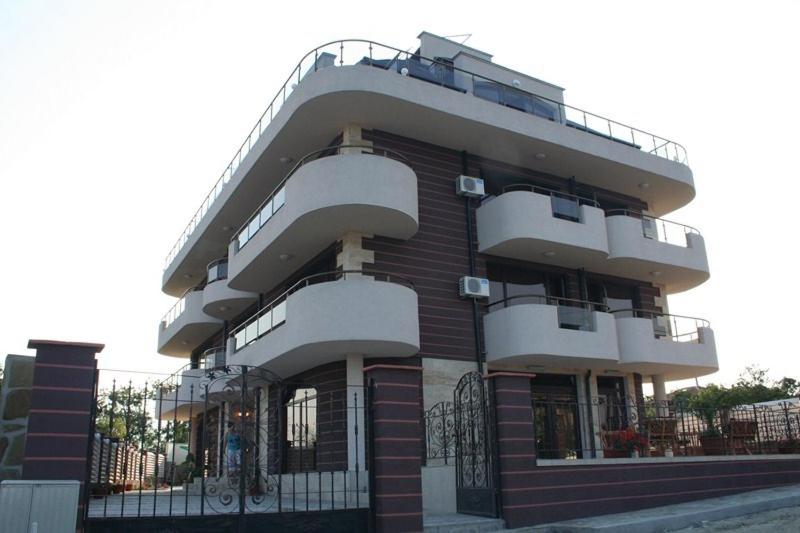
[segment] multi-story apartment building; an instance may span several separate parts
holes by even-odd
[[[670,315],[668,296],[694,288],[709,278],[705,242],[696,229],[661,218],[692,201],[696,189],[684,149],[677,143],[567,105],[560,87],[496,64],[488,53],[424,32],[417,52],[406,52],[364,41],[342,41],[321,47],[304,58],[246,140],[166,258],[161,290],[180,299],[159,324],[158,353],[188,360],[178,398],[163,402],[162,416],[196,417],[203,409],[201,395],[186,390],[187,379],[226,365],[265,369],[293,387],[284,398],[264,396],[268,405],[295,405],[299,390],[318,399],[316,425],[322,425],[324,394],[351,405],[363,400],[345,391],[364,384],[364,369],[413,369],[421,385],[417,419],[438,405],[448,406],[463,376],[522,376],[531,384],[525,398],[528,419],[511,423],[498,411],[496,441],[513,441],[502,427],[526,423],[518,455],[544,461],[603,459],[604,433],[642,417],[643,384],[651,382],[656,402],[664,401],[667,382],[710,374],[718,369],[713,332],[705,320]],[[314,441],[311,460],[317,470],[350,470],[371,444],[363,431],[339,442]],[[424,509],[446,508],[463,483],[427,472],[420,483]],[[524,518],[510,518],[516,508],[504,491],[501,503],[507,523],[526,523]],[[216,413],[214,432],[247,410]],[[493,468],[508,472],[507,455],[498,454]],[[270,436],[269,445],[297,437]],[[396,516],[414,515],[418,505],[402,510]],[[347,415],[347,428],[358,424],[358,417]]]

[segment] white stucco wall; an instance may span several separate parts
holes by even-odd
[[[579,206],[579,222],[554,217],[550,196],[528,191],[510,191],[490,200],[477,209],[477,229],[480,252],[538,262],[556,262],[561,265],[571,264],[582,265],[587,256],[594,256],[595,260],[604,260],[609,250],[604,212],[600,209],[585,205]],[[557,254],[550,259],[542,255],[547,251]]]
[[[301,289],[288,297],[285,323],[228,357],[230,363],[263,366],[281,376],[290,376],[302,371],[328,362],[345,359],[348,354],[361,354],[371,357],[406,357],[416,354],[419,349],[419,327],[417,293],[412,289],[399,284],[374,280],[367,276],[316,284]]]
[[[224,321],[210,316],[203,312],[203,291],[193,291],[185,294],[185,306],[183,312],[174,320],[168,326],[164,327],[164,322],[160,323],[158,331],[158,353],[165,355],[188,357],[194,349],[216,330],[222,327]]]
[[[556,305],[522,304],[492,311],[484,317],[487,362],[503,362],[524,365],[562,366],[582,368],[604,368],[619,361],[619,354],[615,322],[611,314],[599,312],[592,312],[596,331],[578,331],[560,328]]]
[[[237,241],[230,242],[229,251],[229,286],[241,290],[267,290],[343,235],[350,232],[385,236],[400,239],[408,239],[416,233],[418,226],[417,178],[412,169],[403,163],[379,155],[345,154],[322,158],[301,166],[285,185],[285,203],[255,234],[239,251]],[[291,261],[281,260],[280,255],[291,255]]]
[[[677,342],[667,338],[655,338],[652,321],[648,318],[635,318],[627,317],[615,319],[620,353],[620,366],[632,372],[636,372],[646,375],[664,375],[667,380],[683,379],[705,375],[717,371],[719,367],[717,357],[713,329],[703,327],[698,329],[698,342]]]

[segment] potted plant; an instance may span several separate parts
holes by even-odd
[[[609,442],[610,448],[604,449],[604,457],[608,458],[623,457],[637,457],[644,454],[649,448],[649,441],[645,433],[637,432],[632,426],[624,430],[609,432]]]
[[[704,427],[698,434],[704,455],[724,455],[727,449],[726,440],[719,428],[717,422],[720,409],[728,406],[727,391],[723,388],[714,385],[710,385],[688,399],[686,407],[703,423]]]

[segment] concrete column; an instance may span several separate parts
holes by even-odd
[[[586,404],[587,416],[586,422],[582,422],[584,427],[588,427],[589,433],[589,438],[593,439],[595,453],[597,457],[602,458],[604,448],[600,433],[601,429],[601,423],[599,409],[597,408],[599,395],[597,385],[597,377],[593,371],[589,377],[588,397],[585,402]],[[586,374],[581,377],[583,381],[583,387],[579,387],[579,390],[586,390]],[[589,421],[589,413],[592,417]]]
[[[656,405],[656,412],[658,417],[665,417],[669,415],[669,410],[667,406],[667,398],[665,384],[665,380],[663,375],[653,375],[651,377],[654,393],[654,398]]]
[[[363,367],[363,354],[348,354],[346,360],[347,404],[347,430],[348,452],[348,470],[352,472],[357,470],[360,472],[365,470],[365,421],[364,414],[366,409]],[[356,463],[359,464],[356,470]]]
[[[82,530],[84,493],[87,488],[87,461],[90,451],[90,436],[94,422],[92,418],[96,394],[97,363],[94,356],[105,348],[102,344],[79,343],[39,340],[29,340],[28,348],[36,349],[32,390],[22,474],[24,480],[76,480],[80,482],[80,496],[77,518],[77,530]]]
[[[423,444],[420,412],[422,367],[386,365],[373,365],[363,369],[364,373],[373,385],[371,410],[372,418],[371,428],[372,450],[370,479],[373,484],[370,488],[373,495],[375,523],[378,532],[418,532],[423,531],[421,465],[421,453]]]
[[[360,153],[371,152],[373,143],[370,141],[365,141],[362,137],[362,129],[360,125],[352,124],[347,124],[342,131],[342,143],[345,147],[341,149],[341,154],[356,154]]]
[[[337,256],[337,268],[347,271],[367,269],[374,261],[374,251],[363,249],[363,237],[372,237],[359,233],[351,232],[344,235],[341,240],[341,250]],[[348,274],[349,278],[358,274]]]
[[[498,468],[499,487],[501,496],[502,515],[508,529],[512,529],[535,523],[535,516],[539,511],[532,505],[540,497],[533,491],[525,490],[530,484],[530,474],[536,467],[536,449],[531,398],[531,379],[535,375],[499,372],[487,375],[493,395],[496,423],[496,436],[499,461]]]

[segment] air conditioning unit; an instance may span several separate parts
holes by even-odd
[[[481,198],[485,195],[484,188],[484,182],[482,179],[464,175],[460,175],[456,181],[456,193],[461,196]]]
[[[459,295],[463,298],[489,298],[489,279],[466,276],[459,279]]]

